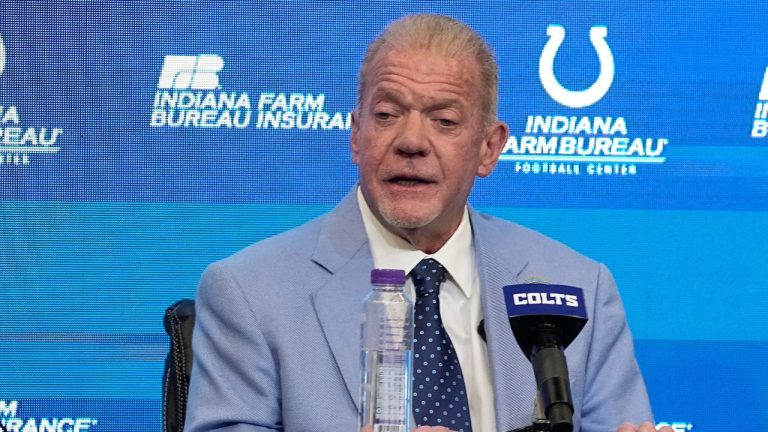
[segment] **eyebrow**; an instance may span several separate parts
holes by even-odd
[[[394,89],[388,88],[379,88],[374,91],[371,96],[372,102],[382,99],[387,100],[391,100],[397,102],[401,102],[404,98],[402,93]]]
[[[384,87],[385,88],[378,88],[372,93],[371,98],[374,103],[381,100],[390,101],[401,104],[404,98],[404,94],[396,89]],[[428,103],[427,108],[429,111],[433,111],[442,109],[462,106],[458,98],[446,97],[434,97],[433,100]]]

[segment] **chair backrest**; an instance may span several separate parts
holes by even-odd
[[[164,327],[170,338],[170,348],[166,358],[163,379],[163,432],[182,432],[185,418],[190,375],[192,367],[193,354],[192,343],[192,336],[195,319],[194,299],[182,299],[167,308],[164,318]]]

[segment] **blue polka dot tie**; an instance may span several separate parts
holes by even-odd
[[[439,289],[446,276],[446,269],[434,259],[423,259],[411,272],[416,291],[414,335],[413,394],[414,419],[417,425],[444,426],[456,431],[471,432],[470,418],[465,385],[458,359],[449,337],[442,324],[439,305]]]

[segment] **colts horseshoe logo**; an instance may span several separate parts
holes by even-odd
[[[580,91],[568,90],[561,85],[554,74],[554,58],[565,37],[565,29],[558,25],[550,25],[546,31],[550,38],[543,49],[539,63],[539,74],[542,85],[548,94],[556,101],[565,106],[573,108],[581,108],[589,106],[600,100],[607,92],[612,84],[614,77],[614,60],[610,48],[605,39],[607,35],[607,28],[603,26],[595,26],[590,29],[590,40],[598,56],[600,67],[600,73],[597,79],[588,89]]]
[[[1,35],[0,37],[0,76],[3,72],[5,67],[6,59],[6,52],[2,37]]]

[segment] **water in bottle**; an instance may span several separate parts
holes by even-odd
[[[412,424],[411,396],[413,331],[413,303],[403,292],[406,279],[405,272],[401,270],[374,269],[371,273],[372,292],[364,300],[361,345],[362,375],[360,408],[360,430],[366,432],[409,432]]]

